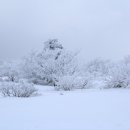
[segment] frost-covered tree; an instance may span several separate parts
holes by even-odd
[[[105,60],[98,58],[96,59],[95,59],[91,61],[88,63],[87,64],[85,67],[86,68],[86,72],[92,74],[96,76],[103,75],[107,75],[109,73],[109,69],[111,66],[111,64],[109,60]]]
[[[130,84],[130,65],[123,63],[118,63],[117,65],[116,63],[114,67],[110,69],[110,73],[108,74],[110,74],[108,78],[106,79],[107,87],[110,88],[123,88],[121,87],[125,88],[129,86]]]
[[[15,82],[18,81],[19,77],[19,69],[17,64],[13,62],[3,62],[0,66],[0,77],[4,80],[5,79],[9,81]]]
[[[115,65],[111,68],[109,70],[109,77],[106,79],[107,87],[112,88],[123,88],[121,87],[125,88],[129,86],[130,84],[130,57],[129,55],[125,57],[124,58],[122,61],[115,63]]]
[[[92,60],[85,64],[83,66],[81,70],[80,76],[82,77],[86,77],[85,78],[87,81],[87,86],[86,84],[85,88],[100,88],[105,87],[105,84],[106,80],[109,76],[109,72],[112,67],[113,67],[113,63],[111,61],[102,59],[101,58],[97,58],[93,60]],[[96,86],[94,85],[97,84]]]
[[[51,39],[45,42],[44,43],[44,50],[50,50],[63,49],[63,47],[60,43],[59,45],[58,39]]]
[[[60,77],[66,75],[73,75],[77,70],[76,53],[74,53],[70,52],[63,48],[63,46],[55,39],[51,39],[53,40],[48,40],[48,41],[44,43],[44,46],[42,50],[43,51],[32,53],[30,56],[25,59],[23,67],[25,77],[29,79],[34,80],[32,81],[39,84],[40,82],[43,84],[55,85],[55,82],[57,82],[59,76]]]

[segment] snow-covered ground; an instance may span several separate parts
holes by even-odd
[[[25,98],[8,98],[0,97],[0,130],[130,130],[130,89],[121,89],[93,90],[91,89],[87,90],[80,90],[68,92],[57,92],[50,88],[49,87],[39,86],[41,94],[37,97]]]

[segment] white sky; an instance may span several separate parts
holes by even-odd
[[[67,48],[71,50],[81,50],[83,58],[89,59],[99,57],[107,58],[112,59],[119,59],[128,54],[130,54],[130,0],[0,0],[0,59],[17,59],[22,57],[32,50],[39,49],[42,47],[42,42],[54,38],[58,38],[61,43]]]

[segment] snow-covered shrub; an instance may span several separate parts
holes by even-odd
[[[114,64],[115,63],[110,62],[112,61],[101,59],[102,58],[98,58],[96,59],[95,59],[91,61],[86,64],[84,64],[81,70],[80,76],[82,77],[86,77],[88,80],[88,82],[86,88],[96,88],[100,89],[102,88],[106,88],[106,80],[109,76],[110,78],[110,69],[113,68]]]
[[[99,77],[104,76],[108,75],[109,71],[109,70],[112,66],[111,62],[109,60],[105,60],[98,58],[96,59],[95,59],[87,63],[84,68],[84,73],[86,73],[93,76],[97,77],[101,76]]]
[[[88,81],[88,80],[82,77],[70,76],[64,76],[60,77],[56,83],[55,89],[58,90],[62,90],[69,91],[75,89],[82,89],[86,88]]]
[[[57,82],[56,81],[55,89],[58,90],[62,90],[69,91],[73,89],[74,89],[74,85],[73,81],[74,83],[74,78],[71,76],[64,76],[58,79],[60,80]]]
[[[18,82],[19,78],[19,69],[17,64],[13,62],[2,62],[4,63],[0,65],[0,76],[3,82],[4,81],[9,81],[14,82]]]
[[[109,88],[125,88],[129,86],[130,84],[130,66],[122,63],[123,64],[120,63],[119,65],[115,65],[115,67],[113,67],[110,71],[110,75],[111,76],[107,77],[106,81],[108,89]]]
[[[0,88],[0,92],[1,92],[3,96],[7,96],[20,97],[29,97],[36,93],[37,91],[37,89],[31,84],[23,82],[16,83],[12,82],[3,82],[2,84],[1,82]]]

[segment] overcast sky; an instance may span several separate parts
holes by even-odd
[[[100,57],[112,59],[119,59],[128,54],[130,54],[130,0],[0,0],[0,59],[17,59],[22,57],[32,50],[39,49],[42,47],[42,42],[48,40],[46,39],[58,38],[63,45],[70,50],[80,50],[83,57],[89,59]]]

